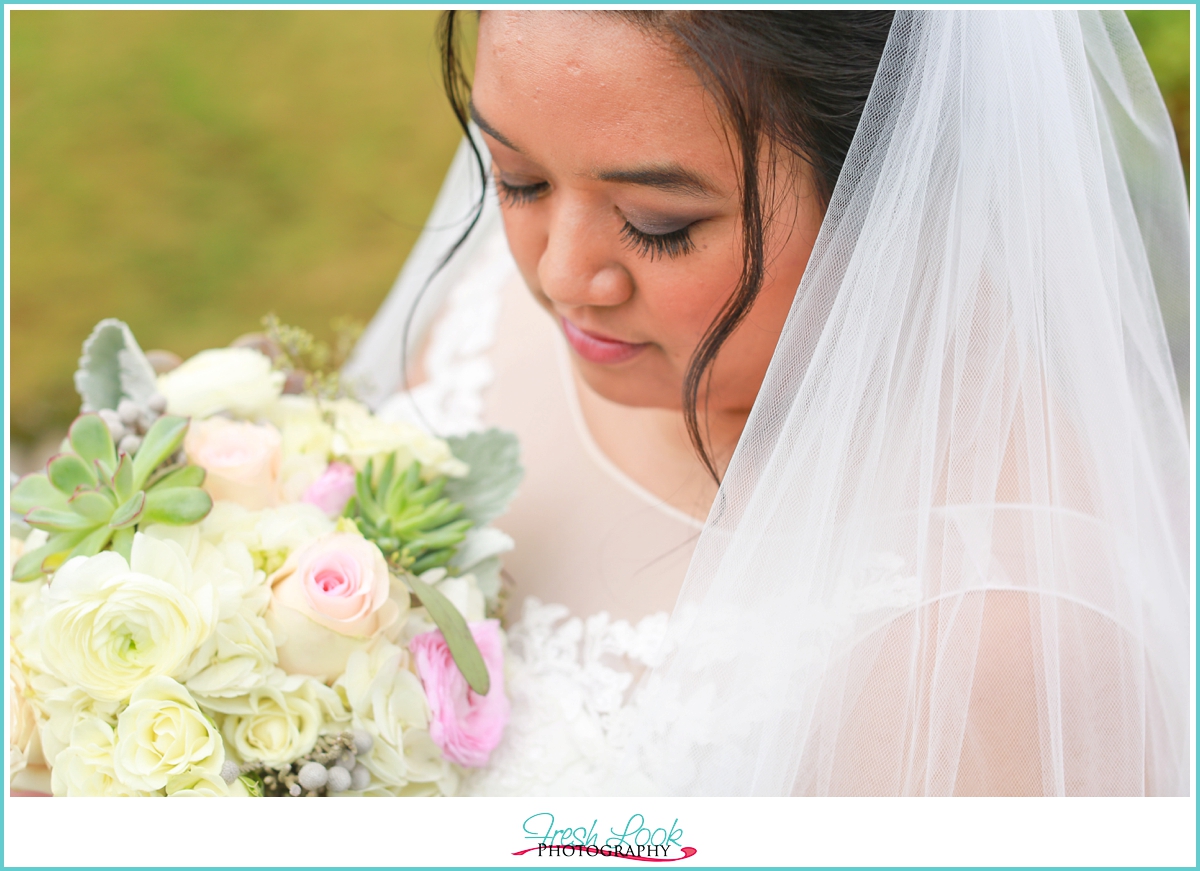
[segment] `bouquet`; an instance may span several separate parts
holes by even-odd
[[[382,420],[350,396],[329,364],[329,350],[304,332],[269,321],[269,333],[241,346],[203,351],[185,362],[151,364],[124,323],[106,319],[86,341],[75,381],[84,404],[57,456],[13,486],[10,541],[10,755],[17,786],[38,788],[32,773],[48,769],[53,795],[284,796],[454,794],[465,768],[484,766],[501,737],[509,711],[504,689],[499,558],[513,542],[488,523],[504,511],[521,476],[515,437],[497,430],[442,440],[409,423]]]

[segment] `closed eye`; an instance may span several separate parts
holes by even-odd
[[[626,245],[642,256],[647,257],[652,261],[659,256],[675,258],[687,255],[696,249],[691,236],[691,225],[662,234],[647,233],[633,226],[630,222],[626,221],[621,231],[621,236]]]
[[[528,185],[512,185],[502,180],[499,176],[495,176],[495,183],[497,191],[503,203],[507,205],[521,205],[533,202],[545,193],[549,188],[549,184],[544,182]]]

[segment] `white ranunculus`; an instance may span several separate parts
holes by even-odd
[[[193,769],[172,778],[166,784],[165,791],[168,797],[249,797],[249,792],[244,782],[240,777],[227,784],[220,775]]]
[[[135,537],[129,562],[113,551],[72,559],[61,567],[43,594],[39,637],[40,654],[47,671],[69,685],[77,685],[98,701],[118,701],[128,697],[142,682],[159,675],[174,675],[188,663],[197,647],[208,637],[216,621],[218,605],[215,588],[205,576],[194,572],[183,549],[175,542],[158,540],[139,533]]]
[[[429,709],[420,679],[411,671],[408,651],[382,640],[367,650],[357,652],[350,657],[343,675],[334,683],[334,687],[344,699],[352,715],[351,728],[366,730],[374,739],[370,753],[358,759],[372,775],[371,785],[366,792],[381,791],[395,793],[415,782],[432,782],[442,780],[451,769],[428,735]]]
[[[234,540],[246,547],[256,568],[270,574],[282,566],[291,552],[333,531],[336,525],[316,506],[304,503],[291,504],[257,511],[251,511],[232,503],[218,502],[199,526],[200,534],[205,540],[218,545]]]
[[[144,794],[117,779],[114,767],[115,733],[111,725],[96,716],[81,721],[72,730],[70,743],[55,759],[51,774],[51,789],[54,796],[127,796]]]
[[[163,789],[171,778],[189,771],[204,772],[218,776],[225,761],[224,747],[218,729],[201,711],[196,702],[182,685],[169,677],[157,676],[143,682],[134,692],[127,707],[118,716],[113,761],[113,766],[117,779],[131,788],[152,791]]]
[[[249,348],[222,348],[202,351],[158,379],[158,391],[168,400],[168,411],[172,414],[201,418],[224,411],[243,418],[257,418],[277,400],[283,390],[285,375],[272,369],[270,360],[260,352]]]
[[[54,765],[58,754],[69,746],[74,728],[81,723],[92,718],[98,718],[112,725],[116,723],[116,714],[122,705],[121,701],[97,701],[77,686],[66,685],[53,675],[35,672],[29,675],[29,690],[33,703],[41,713],[39,724],[39,738],[44,758],[48,764]]]
[[[230,750],[243,762],[259,762],[271,765],[289,762],[311,751],[319,735],[329,727],[349,720],[339,698],[330,688],[307,676],[295,675],[288,676],[278,669],[268,684],[244,695],[231,698],[204,698],[205,707],[221,714],[221,729]]]
[[[383,420],[373,415],[367,407],[353,400],[341,399],[330,404],[335,414],[334,434],[332,450],[335,457],[345,457],[357,470],[362,470],[368,460],[375,459],[377,467],[390,453],[397,453],[397,470],[405,469],[415,460],[434,472],[452,477],[462,477],[469,471],[465,464],[454,458],[447,442],[430,435],[419,428],[407,423]]]

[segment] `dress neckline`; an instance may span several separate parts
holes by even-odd
[[[565,340],[555,329],[554,334],[554,347],[559,376],[566,398],[573,427],[590,460],[612,480],[642,501],[669,517],[697,530],[702,530],[705,523],[668,503],[638,483],[615,464],[595,441],[582,410]]]

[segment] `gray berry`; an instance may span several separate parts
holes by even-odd
[[[347,791],[352,786],[352,778],[350,772],[339,765],[328,768],[328,792],[335,793]]]
[[[148,409],[156,414],[160,415],[166,412],[167,406],[167,401],[166,397],[159,393],[153,393],[147,400],[146,405]]]
[[[351,772],[351,788],[356,791],[360,791],[365,789],[370,785],[371,775],[367,768],[359,764]]]
[[[324,766],[314,761],[305,764],[300,770],[298,776],[300,785],[307,790],[316,790],[325,786],[329,779],[329,772]]]
[[[352,733],[355,748],[358,755],[364,755],[370,752],[373,745],[373,739],[368,731],[361,729],[355,729]]]
[[[129,399],[122,399],[119,403],[117,409],[117,413],[121,421],[127,426],[131,426],[136,423],[140,413],[140,409],[136,403]]]
[[[356,763],[355,754],[349,750],[345,750],[340,753],[337,760],[337,764],[344,768],[348,771],[352,771]]]
[[[303,791],[299,783],[293,783],[289,788],[289,794],[294,797],[299,797]]]
[[[137,435],[130,433],[123,436],[118,445],[119,452],[132,456],[140,447],[142,439]]]
[[[220,774],[221,778],[228,784],[232,784],[239,777],[240,769],[237,763],[231,760],[226,760],[223,765]]]

